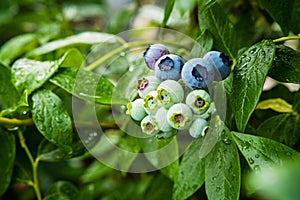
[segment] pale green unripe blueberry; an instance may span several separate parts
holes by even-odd
[[[172,105],[183,101],[184,95],[184,91],[182,87],[177,81],[171,80],[168,80],[164,81],[158,86],[157,91],[157,99],[160,104],[164,107],[166,108],[170,108]]]
[[[193,117],[200,117],[205,119],[209,118],[212,114],[212,113],[216,112],[216,109],[215,104],[216,103],[212,102],[209,107],[207,111],[204,113],[200,115],[196,115]]]
[[[159,129],[157,125],[153,119],[148,115],[141,121],[141,126],[143,133],[148,134],[146,135],[151,135],[155,134],[159,132]]]
[[[139,98],[139,99],[134,100],[133,102],[129,102],[127,105],[127,109],[126,114],[130,115],[134,120],[139,121],[143,119],[146,115],[146,114],[143,104],[144,106],[144,100]]]
[[[157,88],[161,82],[154,76],[146,76],[148,77],[143,77],[143,78],[138,80],[138,85],[137,87],[139,96],[142,98],[145,98],[148,93],[157,89]]]
[[[190,128],[189,129],[189,133],[192,137],[197,138],[198,138],[205,135],[208,128],[208,123],[205,119],[201,118],[198,118],[194,120]]]
[[[200,90],[194,90],[189,93],[186,98],[186,103],[192,110],[194,114],[198,114],[200,115],[206,112],[208,109],[210,105],[211,101],[210,95],[204,90],[198,89]]]
[[[158,102],[156,98],[157,97],[157,93],[156,91],[152,91],[150,92],[145,96],[144,101],[144,108],[147,113],[147,114],[152,115],[154,115],[156,112],[160,107],[158,104]]]
[[[170,126],[171,126],[176,129],[181,130],[183,130],[188,129],[192,122],[193,115],[192,111],[189,107],[189,106],[183,103],[177,103],[170,107],[170,108],[167,113],[167,120]]]
[[[156,113],[153,117],[157,124],[159,128],[162,132],[168,132],[173,130],[173,129],[169,124],[167,121],[167,114],[168,110],[166,108],[162,107],[158,109]]]

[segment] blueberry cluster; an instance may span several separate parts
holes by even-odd
[[[210,116],[215,110],[214,104],[211,100],[209,93],[205,90],[212,81],[216,80],[216,74],[220,74],[221,80],[226,78],[230,73],[232,64],[228,57],[221,52],[213,51],[208,52],[203,58],[193,58],[184,63],[180,56],[170,53],[166,46],[159,44],[149,45],[144,54],[145,63],[149,69],[154,70],[155,76],[148,76],[138,80],[137,86],[138,92],[138,98],[127,104],[127,113],[135,120],[139,122],[143,132],[149,135],[162,135],[165,137],[176,134],[177,130],[189,130],[190,135],[196,138],[204,135],[208,127],[208,120]],[[185,84],[189,89],[188,93],[184,91]]]

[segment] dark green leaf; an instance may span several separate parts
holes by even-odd
[[[85,32],[65,38],[50,42],[40,47],[35,49],[28,54],[28,56],[36,56],[48,53],[65,47],[77,46],[79,45],[86,44],[90,45],[99,43],[104,42],[108,42],[113,43],[117,42],[121,40],[120,38],[114,35],[105,33],[89,32]]]
[[[64,69],[60,69],[56,75],[50,79],[50,82],[62,88],[68,92],[79,98],[86,100],[94,101],[101,104],[111,104],[112,91],[114,88],[113,84],[106,79],[102,77],[95,73],[89,71],[72,68],[66,68]]]
[[[47,61],[41,62],[24,58],[18,60],[13,64],[12,69],[12,81],[19,92],[21,95],[25,92],[29,94],[43,85],[57,70],[59,66],[59,65],[58,61]]]
[[[194,57],[203,57],[205,53],[206,53],[212,49],[213,44],[213,40],[212,36],[209,32],[209,31],[206,30],[202,32],[200,36],[196,39],[197,43],[196,42],[191,51],[191,55],[189,55],[193,58]]]
[[[197,14],[202,14],[203,12],[204,11],[217,2],[216,0],[198,0],[198,10],[199,8],[198,12],[200,12]]]
[[[300,23],[297,22],[299,22],[300,10],[300,2],[299,0],[295,0],[294,3],[291,17],[290,24],[290,30],[294,33],[296,34],[300,32]]]
[[[239,155],[236,146],[228,129],[223,125],[223,130],[221,134],[220,138],[218,142],[212,151],[208,155],[205,160],[205,186],[208,199],[239,199],[241,180],[240,176],[241,172],[239,160]]]
[[[7,65],[11,64],[11,62],[23,54],[33,49],[38,44],[37,35],[33,34],[23,34],[25,35],[20,35],[13,38],[7,42],[1,47],[0,52],[0,62],[5,63],[3,64]]]
[[[199,11],[199,19],[200,29],[203,31],[208,30],[212,34],[214,41],[215,48],[221,51],[227,55],[232,59],[236,58],[237,51],[237,47],[236,32],[234,26],[230,20],[227,17],[220,6],[216,3],[206,9],[202,12]]]
[[[282,165],[285,160],[295,160],[300,158],[299,153],[289,147],[270,139],[252,135],[234,132],[232,132],[233,137],[239,149],[247,161],[251,169],[255,170],[259,170],[266,167],[272,167],[275,165]]]
[[[166,200],[171,199],[172,194],[172,190],[173,182],[169,179],[162,175],[158,176],[157,178],[157,176],[153,178],[150,186],[146,188],[148,189],[147,190],[144,195],[144,196],[146,200],[162,200],[162,199]]]
[[[300,87],[299,90],[296,92],[295,93],[293,101],[293,110],[294,110],[299,113],[300,113]]]
[[[12,107],[16,106],[17,103],[19,99],[19,95],[16,89],[12,83],[11,80],[11,73],[10,68],[9,68],[5,66],[0,63],[0,105],[0,110],[3,110]]]
[[[291,16],[293,8],[294,0],[287,0],[283,1],[273,0],[259,0],[259,1],[263,7],[271,16],[281,27],[282,31],[283,31],[284,35],[288,35],[290,28]]]
[[[204,182],[204,177],[205,163],[204,159],[199,157],[199,150],[203,143],[203,138],[198,138],[200,139],[195,139],[189,146],[186,150],[181,161],[177,178],[175,181],[173,191],[173,199],[186,199],[198,190]]]
[[[233,83],[232,94],[230,98],[232,108],[234,112],[236,124],[239,131],[244,131],[245,128],[248,121],[258,102],[263,86],[267,74],[272,64],[275,52],[275,46],[273,42],[269,40],[264,40],[254,45],[244,52],[238,60],[234,70]]]
[[[162,23],[162,27],[165,27],[170,16],[174,6],[175,0],[167,0],[167,2],[164,8],[165,8],[164,13],[164,17]]]
[[[272,67],[271,68],[268,74],[271,77],[278,81],[291,83],[295,83],[300,84],[300,53],[294,50],[289,47],[282,45],[277,45],[276,48],[275,56]]]
[[[280,114],[269,118],[262,123],[260,125],[257,129],[257,133],[261,136],[267,137],[275,140],[285,144],[289,146],[293,146],[298,140],[300,137],[300,132],[299,134],[300,126],[300,119],[299,115],[284,114]]]
[[[70,200],[70,198],[63,194],[59,193],[55,193],[45,196],[43,200]]]
[[[78,197],[79,193],[78,189],[75,187],[73,183],[66,181],[60,181],[56,182],[52,185],[50,187],[47,191],[46,194],[46,196],[55,195],[53,194],[63,196],[62,200],[63,199],[75,199]],[[50,197],[45,198],[48,199],[46,198],[53,199],[53,197],[49,198]],[[60,197],[59,199],[61,199]]]
[[[15,158],[16,151],[16,147],[15,138],[13,134],[6,131],[0,127],[0,144],[1,148],[0,155],[1,160],[0,165],[0,196],[2,196],[10,185],[13,169]]]
[[[38,154],[39,160],[43,161],[52,162],[67,160],[73,157],[75,157],[81,155],[85,152],[85,148],[81,142],[80,140],[73,142],[72,147],[72,155],[70,152],[63,150],[65,149],[60,148],[54,144],[47,141],[48,140],[44,140],[39,144],[38,149]]]
[[[35,124],[40,132],[46,139],[65,150],[70,152],[72,149],[71,144],[72,146],[72,123],[71,119],[64,106],[60,98],[49,90],[42,89],[36,92],[32,95],[32,117]]]

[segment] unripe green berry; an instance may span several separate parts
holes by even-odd
[[[167,119],[167,114],[168,110],[166,108],[162,107],[158,109],[154,117],[153,117],[155,120],[159,128],[162,132],[168,132],[173,130],[173,128],[168,124]]]
[[[216,112],[216,109],[215,104],[216,103],[212,102],[209,107],[207,111],[204,113],[200,115],[195,115],[195,117],[200,117],[204,119],[205,119],[209,118],[212,114],[212,113]]]
[[[155,134],[159,132],[159,129],[157,125],[153,119],[148,115],[141,121],[141,126],[143,133],[148,134],[146,135],[151,135]]]
[[[158,86],[157,91],[157,99],[158,101],[163,107],[168,108],[169,108],[174,104],[178,103],[182,101],[184,97],[184,91],[182,87],[177,81],[171,80],[167,80],[165,81],[164,81]]]
[[[144,103],[143,99],[139,99],[141,98],[134,100],[133,102],[129,102],[127,105],[127,109],[126,114],[130,115],[134,120],[139,121],[143,119],[146,115],[146,113],[144,107],[143,108]]]
[[[206,120],[202,118],[198,118],[194,120],[190,128],[189,129],[189,133],[192,137],[197,138],[198,138],[205,135],[208,128],[208,124]]]
[[[147,113],[147,114],[152,115],[154,115],[159,108],[160,106],[159,107],[156,97],[157,97],[157,93],[156,91],[152,91],[150,92],[145,96],[144,101],[144,108]]]
[[[141,98],[145,98],[148,93],[157,89],[157,88],[161,82],[154,76],[146,76],[148,77],[143,77],[143,78],[138,80],[138,85],[137,87],[139,95]]]
[[[188,129],[192,122],[193,114],[190,108],[186,104],[182,103],[177,103],[170,107],[170,108],[167,113],[167,120],[170,126],[171,126],[176,129],[181,130],[183,130]]]
[[[186,98],[186,103],[192,110],[194,114],[200,115],[206,112],[208,109],[210,105],[211,99],[209,94],[204,90],[198,89],[200,90],[194,90],[189,93]]]

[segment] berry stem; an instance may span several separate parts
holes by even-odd
[[[32,166],[33,181],[28,182],[30,186],[32,186],[35,192],[37,199],[40,200],[42,199],[41,192],[39,186],[38,176],[37,172],[38,168],[39,160],[38,158],[34,159],[27,145],[26,144],[25,139],[23,133],[19,128],[18,130],[18,134],[21,146],[25,151],[28,158]]]
[[[295,40],[300,39],[300,34],[296,35],[283,37],[276,39],[273,40],[274,43],[279,42],[283,42],[289,40]]]
[[[156,41],[138,41],[136,42],[131,42],[125,43],[121,46],[117,48],[106,54],[94,62],[89,65],[85,67],[85,70],[91,71],[98,67],[100,65],[114,56],[119,54],[125,50],[128,49],[136,47],[146,46],[150,44],[154,44],[158,42]],[[182,47],[183,46],[177,43],[169,42],[163,42],[166,44],[170,44],[170,45]]]

